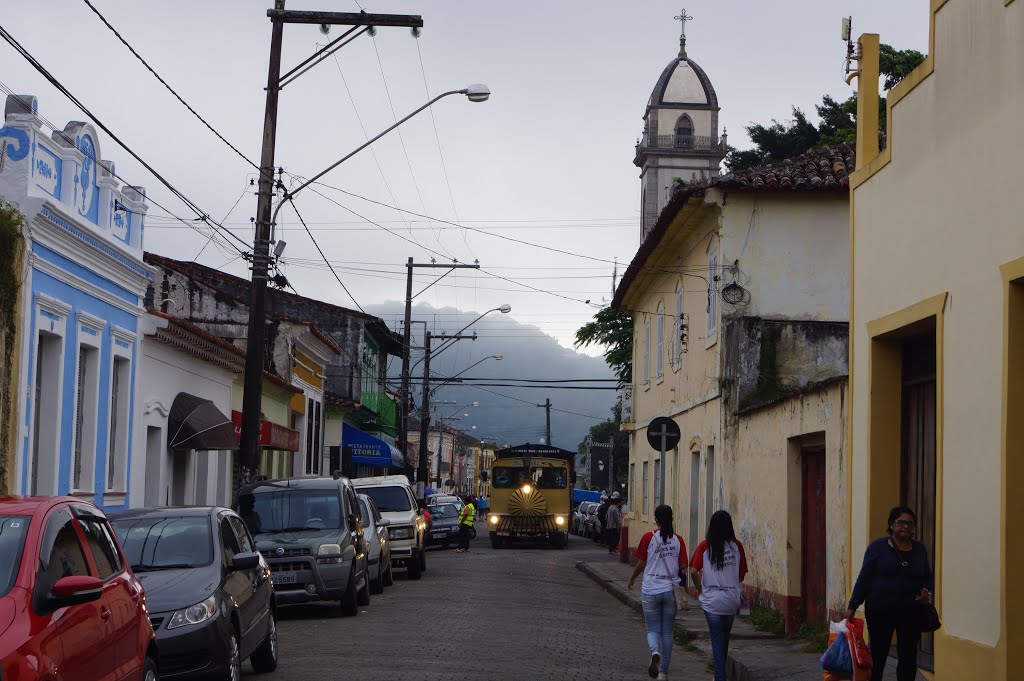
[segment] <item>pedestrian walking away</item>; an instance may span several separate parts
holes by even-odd
[[[643,573],[641,592],[641,597],[649,650],[651,656],[647,674],[652,678],[666,680],[671,659],[673,642],[673,625],[678,607],[676,599],[675,588],[685,583],[687,552],[684,540],[674,532],[672,507],[660,504],[654,511],[655,522],[658,528],[657,532],[647,532],[641,537],[636,552],[638,562],[627,584],[627,589],[632,590],[637,576]]]
[[[487,502],[485,497],[478,497],[475,504],[476,510],[476,522],[483,522],[486,520],[486,516]]]
[[[609,553],[614,553],[620,537],[622,524],[622,514],[621,510],[622,500],[619,492],[613,492],[605,519],[603,532],[605,536],[604,543],[607,547]]]
[[[599,507],[596,513],[596,517],[601,529],[595,532],[594,542],[604,545],[605,535],[604,531],[607,512],[610,506],[610,498],[602,494]]]
[[[866,549],[861,569],[853,590],[846,614],[846,619],[852,619],[860,606],[864,604],[873,665],[871,681],[880,681],[883,677],[886,661],[894,632],[897,639],[897,681],[913,681],[917,674],[917,656],[922,630],[923,612],[930,600],[935,581],[927,550],[921,542],[914,540],[917,518],[913,510],[905,506],[896,506],[890,512],[888,518],[888,536],[876,539]]]
[[[456,551],[461,553],[468,552],[473,525],[475,518],[476,509],[472,502],[472,496],[468,495],[463,498],[464,505],[460,512],[459,519],[459,545]]]
[[[740,607],[741,595],[741,584],[747,572],[745,553],[742,544],[736,539],[731,516],[723,509],[712,514],[705,538],[694,550],[690,565],[694,586],[690,593],[698,598],[708,624],[712,648],[715,681],[726,681],[729,640],[733,623]]]

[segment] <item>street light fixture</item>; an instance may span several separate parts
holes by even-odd
[[[459,336],[462,332],[466,330],[484,317],[492,312],[498,312],[506,314],[512,311],[511,305],[506,303],[486,311],[454,334],[452,336]],[[457,341],[457,339],[450,339],[441,345],[441,346],[431,353],[431,358],[434,358]],[[412,366],[412,370],[425,359],[421,358]]]

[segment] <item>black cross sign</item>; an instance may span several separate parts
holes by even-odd
[[[673,449],[678,445],[681,438],[681,433],[678,424],[670,418],[666,417],[656,417],[649,425],[647,429],[647,438],[650,445],[663,454],[668,450]]]

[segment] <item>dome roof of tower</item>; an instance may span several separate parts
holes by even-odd
[[[659,78],[652,92],[649,102],[649,107],[685,105],[718,109],[717,96],[709,78],[702,68],[693,60],[681,56],[671,61],[666,67]]]

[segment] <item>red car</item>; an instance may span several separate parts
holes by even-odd
[[[0,681],[156,681],[158,676],[156,639],[149,619],[143,587],[129,567],[105,515],[92,504],[70,497],[42,498],[0,497]]]

